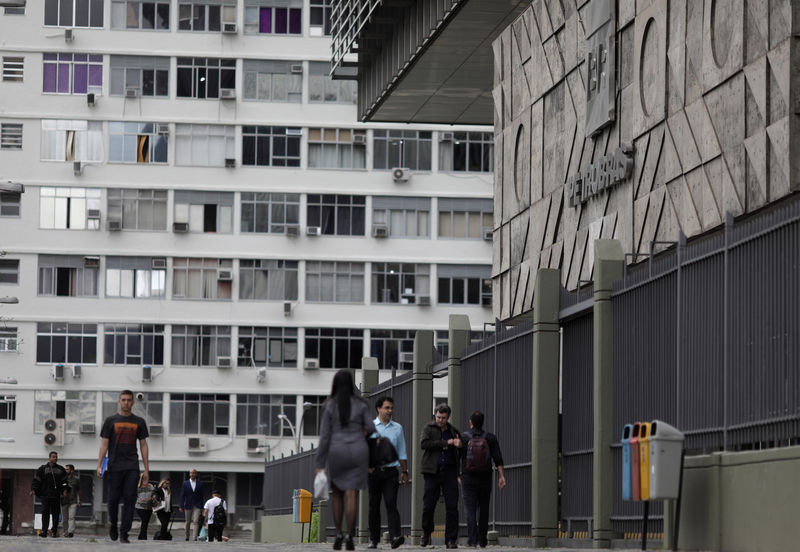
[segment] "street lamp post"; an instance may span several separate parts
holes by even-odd
[[[305,412],[313,406],[311,402],[304,402],[303,404],[301,416],[298,425],[298,430],[296,431],[293,423],[284,412],[282,412],[276,416],[283,422],[287,423],[289,427],[296,444],[296,452],[299,453],[301,444],[304,416]]]

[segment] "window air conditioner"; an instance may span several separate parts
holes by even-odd
[[[74,379],[80,379],[82,374],[82,366],[77,364],[72,366],[71,370],[71,374]]]
[[[95,106],[96,102],[96,97],[95,93],[88,93],[87,96],[87,104],[90,108],[91,107]]]
[[[286,236],[292,237],[296,237],[300,235],[300,230],[299,225],[295,224],[287,224],[285,227],[285,232]]]
[[[441,132],[439,136],[440,136],[440,142],[452,142],[454,138],[454,136],[452,132]]]
[[[410,177],[410,169],[397,167],[391,170],[394,182],[407,182]]]
[[[321,228],[318,226],[308,226],[306,229],[306,234],[309,236],[320,236],[321,234]]]
[[[266,367],[259,367],[257,370],[257,381],[263,383],[266,379],[267,374],[267,370]]]
[[[128,98],[134,98],[138,97],[139,93],[139,91],[138,87],[126,87],[125,93],[125,97]]]
[[[221,88],[219,92],[220,94],[220,99],[227,100],[235,99],[236,97],[236,93],[235,89],[229,88]]]
[[[47,419],[43,425],[43,441],[46,446],[64,446],[65,419]]]
[[[384,224],[374,224],[372,230],[372,234],[374,238],[387,238],[389,234],[388,227]]]
[[[81,423],[80,425],[79,432],[82,434],[92,434],[92,435],[96,433],[96,428],[94,423]]]
[[[485,241],[493,241],[493,229],[491,228],[483,228],[482,231],[482,236]]]
[[[144,365],[143,367],[142,365],[142,382],[152,382],[152,367],[148,365]]]
[[[84,268],[99,268],[100,262],[100,257],[96,256],[85,256],[84,259]]]
[[[358,145],[362,145],[366,144],[366,135],[362,134],[357,134],[353,135],[353,144]]]
[[[51,369],[51,374],[54,380],[59,381],[63,380],[64,376],[64,364],[55,364]]]
[[[223,368],[227,369],[232,367],[232,358],[229,356],[220,356],[218,357],[217,358],[217,367],[219,368]]]
[[[188,452],[202,453],[207,451],[207,443],[206,439],[198,437],[188,437]]]
[[[167,262],[166,258],[153,258],[151,261],[151,268],[154,269],[166,269],[167,267]]]
[[[289,316],[291,315],[292,307],[292,303],[289,301],[285,301],[283,305],[283,312],[284,316]]]
[[[261,436],[247,436],[246,443],[247,441],[247,452],[250,454],[256,454],[263,453],[266,446],[266,439]]]
[[[491,307],[492,305],[492,296],[490,295],[483,295],[481,299],[481,305],[484,307]]]
[[[234,158],[226,158],[224,162],[225,169],[226,168],[235,168],[236,166],[236,159]]]
[[[232,269],[218,269],[217,273],[217,277],[218,281],[232,281],[233,277]]]
[[[223,33],[228,34],[236,34],[237,32],[237,24],[234,22],[225,22],[227,23],[223,23],[222,30]]]
[[[290,72],[293,73],[298,74],[303,72],[303,69],[302,64],[291,64],[290,68]]]
[[[101,216],[101,212],[100,209],[87,209],[87,218],[90,219],[94,219],[99,220]]]
[[[113,232],[121,231],[122,227],[122,224],[120,220],[114,219],[110,219],[108,220],[107,221],[107,230]]]
[[[160,135],[168,135],[169,133],[169,124],[167,123],[161,123],[157,125],[157,133]]]
[[[148,428],[150,436],[159,436],[163,435],[163,426],[160,424],[150,424]]]
[[[304,361],[304,369],[309,370],[315,370],[319,369],[319,360],[315,358],[306,358]]]
[[[174,222],[173,225],[173,232],[176,233],[187,233],[189,230],[189,223],[187,222]]]
[[[291,136],[301,136],[302,134],[302,129],[300,128],[287,128],[286,131],[286,135]]]
[[[413,352],[400,352],[399,355],[399,361],[401,364],[404,363],[413,363]]]
[[[69,42],[67,43],[73,42],[74,38],[74,33],[73,29],[69,28],[64,30],[64,34],[65,42]]]
[[[431,304],[431,300],[430,296],[418,296],[416,301],[418,305],[423,306],[430,306]]]
[[[82,163],[79,161],[74,161],[73,164],[73,171],[75,176],[79,176],[82,175],[83,169]]]

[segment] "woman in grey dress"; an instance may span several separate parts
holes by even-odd
[[[345,369],[337,372],[334,377],[330,396],[327,401],[322,417],[319,445],[316,456],[316,471],[320,472],[327,467],[327,474],[332,490],[332,509],[337,535],[332,549],[340,550],[344,539],[347,550],[356,550],[353,541],[357,511],[358,490],[367,487],[369,456],[366,436],[375,432],[375,427],[366,402],[356,393],[351,372]],[[342,529],[342,521],[345,505],[349,532],[343,538]]]

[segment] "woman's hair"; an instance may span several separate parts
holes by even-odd
[[[335,375],[333,379],[332,387],[330,396],[330,400],[335,402],[338,407],[340,423],[343,427],[348,425],[350,414],[350,399],[354,394],[354,386],[352,374],[349,369],[341,369]]]
[[[163,487],[164,483],[168,483],[171,481],[167,478],[163,479],[162,479],[159,484],[159,488]]]

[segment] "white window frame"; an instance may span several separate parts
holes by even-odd
[[[7,82],[17,82],[21,83],[24,82],[24,56],[2,56],[2,81]]]
[[[298,328],[239,326],[238,331],[238,347],[239,355],[237,361],[238,367],[296,367],[298,358]],[[264,356],[262,359],[258,350],[263,349]]]
[[[363,304],[365,297],[365,268],[364,263],[356,262],[330,261],[306,261],[305,273],[306,285],[306,303],[350,303]]]
[[[170,32],[171,0],[152,0],[148,1],[136,0],[111,0],[111,30],[126,30],[145,31]],[[145,5],[153,4],[153,28],[143,27],[142,24],[144,20],[143,13]],[[159,18],[159,7],[167,5],[166,27],[158,27]],[[138,26],[129,26],[129,20],[132,13],[132,8],[138,11],[137,18]]]
[[[372,262],[372,303],[377,304],[415,304],[420,296],[430,296],[430,283],[431,269],[429,264],[421,263],[414,263]],[[395,278],[397,282],[396,296],[392,292]],[[379,286],[382,280],[385,287]]]
[[[104,324],[103,364],[119,366],[140,366],[145,365],[160,366],[164,365],[165,345],[167,338],[164,329],[165,325],[149,324]],[[116,362],[119,351],[117,347],[121,348],[121,353],[124,358],[122,363]],[[158,362],[158,345],[160,340],[160,362]],[[130,353],[135,350],[139,355]],[[109,359],[109,346],[111,350]],[[150,348],[147,352],[149,342]]]
[[[158,164],[165,165],[169,163],[169,134],[159,131],[159,127],[163,127],[163,124],[134,122],[109,122],[109,163],[138,164]],[[142,138],[147,138],[147,155],[146,159],[139,156],[139,145]]]
[[[4,281],[0,278],[0,285],[18,285],[19,283],[20,259],[7,259],[0,255],[0,277],[4,276],[8,278],[13,277],[13,281]],[[0,326],[0,331],[2,331],[2,326]]]
[[[89,365],[97,365],[97,324],[80,324],[61,322],[38,322],[37,327],[37,340],[36,349],[37,353],[36,364],[75,363]],[[65,354],[63,359],[54,358],[53,347],[53,338],[65,337]],[[69,348],[71,340],[80,340],[81,356],[79,362],[69,358]],[[43,338],[49,339],[49,354],[47,360],[39,360],[38,353],[40,349],[39,340]],[[94,346],[92,351],[92,342]]]
[[[19,340],[18,328],[4,325],[0,325],[0,352],[19,352],[20,338]]]
[[[235,126],[227,125],[176,124],[175,151],[175,165],[180,166],[192,166],[225,167],[225,159],[235,159]]]
[[[41,154],[40,159],[44,161],[71,162],[78,161],[90,163],[100,163],[104,161],[103,145],[104,141],[103,130],[103,123],[99,121],[73,120],[62,120],[42,119],[41,124]]]
[[[135,89],[138,96],[150,98],[169,98],[170,80],[170,58],[161,56],[131,56],[111,55],[109,61],[109,95],[114,96],[126,96],[128,88]],[[146,73],[152,73],[152,94],[145,90],[144,84]],[[159,84],[165,85],[164,93],[159,93]]]
[[[332,169],[365,170],[367,153],[366,144],[366,130],[333,128],[308,128],[308,169]],[[355,143],[355,136],[361,136],[363,141],[359,143]],[[327,157],[334,155],[334,161],[330,162]]]
[[[219,269],[223,269],[233,271],[233,264],[231,259],[202,258],[184,258],[174,257],[173,262],[173,277],[172,298],[178,300],[212,300],[230,301],[232,297],[232,281],[218,281]],[[200,286],[200,295],[189,294],[191,284]]]
[[[230,423],[230,415],[232,404],[229,394],[171,393],[169,406],[170,412],[170,435],[233,435]],[[204,421],[210,421],[214,431],[204,430],[202,426]],[[187,404],[198,405],[194,408],[189,410],[191,416],[187,416]],[[178,428],[177,421],[181,420],[182,427]],[[223,421],[225,425],[217,424],[218,420]],[[182,411],[178,415],[178,407]],[[188,425],[193,422],[193,427]]]
[[[78,24],[76,20],[76,10],[77,12],[76,0],[44,0],[44,27],[51,27],[84,28],[104,28],[104,0],[88,0],[87,5],[89,12],[87,16],[87,25]],[[56,23],[48,23],[48,9],[52,6],[56,6]],[[62,22],[61,8],[64,7],[70,8],[69,21]],[[97,16],[96,11],[100,11],[99,17],[94,18],[99,20],[99,25],[92,25],[93,15]]]
[[[244,101],[255,101],[281,103],[301,103],[302,99],[303,75],[302,71],[298,73],[292,71],[292,66],[301,65],[301,62],[294,62],[274,60],[243,60],[244,88],[243,97]]]
[[[240,233],[285,234],[287,225],[299,225],[300,199],[300,194],[269,193],[265,192],[242,192],[240,197],[241,207]],[[275,215],[278,211],[284,220],[276,222]],[[264,231],[258,230],[259,226],[266,228]],[[245,214],[246,209],[249,213]],[[252,222],[252,230],[250,226]]]
[[[298,261],[271,259],[240,259],[239,264],[239,299],[243,301],[296,301],[298,297],[298,276],[299,272]]]
[[[220,356],[227,357],[231,356],[231,342],[232,338],[230,326],[196,325],[173,325],[171,338],[172,348],[171,364],[174,366],[217,367],[217,360]],[[208,359],[203,359],[203,351],[207,351]]]
[[[101,210],[101,190],[92,188],[65,188],[41,187],[40,192],[40,229],[100,230],[100,219],[89,217],[89,210]]]
[[[141,189],[108,188],[107,193],[107,218],[121,221],[122,229],[134,231],[165,231],[167,227],[167,212],[168,194],[167,190]],[[154,224],[139,226],[143,219],[142,213],[147,211],[151,210],[148,218]],[[159,226],[155,224],[158,219],[164,223]]]

